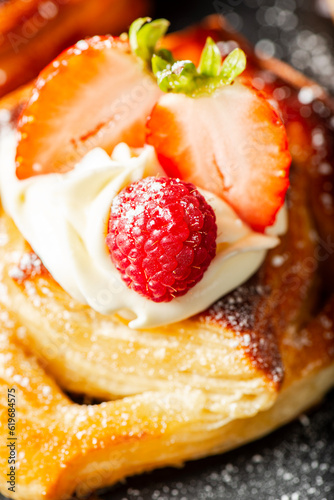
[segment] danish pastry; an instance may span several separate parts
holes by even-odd
[[[220,50],[230,52],[230,46],[236,43],[246,52],[248,61],[243,78],[278,102],[288,136],[292,161],[286,205],[288,216],[287,230],[266,254],[262,264],[253,276],[199,312],[183,319],[170,307],[173,321],[158,325],[156,317],[148,314],[135,328],[130,324],[140,319],[140,310],[135,310],[137,318],[122,312],[107,314],[108,300],[97,308],[79,298],[77,289],[65,290],[68,282],[65,274],[51,275],[41,255],[36,255],[23,235],[19,216],[16,225],[9,213],[12,202],[2,188],[5,211],[1,213],[0,251],[1,255],[0,320],[2,325],[0,366],[1,400],[0,456],[7,467],[0,469],[0,491],[13,499],[69,499],[74,492],[79,499],[96,489],[114,484],[130,475],[225,451],[262,436],[290,420],[320,400],[334,383],[333,235],[332,165],[333,159],[332,103],[323,90],[282,63],[257,59],[244,41],[229,32],[221,19],[214,15],[190,30],[167,37],[164,44],[178,58],[198,62],[207,36],[220,42]],[[31,91],[28,87],[1,100],[1,172],[15,153],[17,118]],[[70,194],[68,201],[74,201],[72,188],[76,186],[73,171],[65,173],[68,164],[59,157],[60,170],[46,175],[69,176],[69,184],[64,186],[60,177],[54,177],[54,183]],[[15,389],[17,414],[16,441],[8,433],[8,389]],[[270,206],[261,214],[250,212],[244,204],[237,208],[257,233],[270,211]],[[8,478],[8,443],[15,442],[17,452],[12,485]],[[40,172],[27,163],[28,151],[16,164],[21,179],[30,167],[30,180]],[[159,150],[156,132],[157,121],[150,117],[150,142]],[[138,182],[133,173],[139,162],[136,143],[128,161],[134,163],[130,181]],[[27,179],[27,190],[19,192],[17,199],[28,201],[33,182]],[[74,393],[86,396],[85,404],[76,404],[69,396]],[[32,139],[31,145],[40,159],[46,153]],[[278,236],[262,233],[261,245]],[[152,105],[141,98],[136,108]],[[157,306],[160,289],[152,287]],[[90,184],[89,166],[82,164]],[[53,241],[53,235],[45,230],[44,237]],[[115,132],[107,130],[109,142]],[[20,116],[20,134],[25,134]],[[97,146],[104,144],[99,136]],[[142,130],[136,121],[137,133]],[[250,257],[256,248],[250,247]]]

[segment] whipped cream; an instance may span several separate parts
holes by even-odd
[[[275,247],[279,242],[278,236],[286,231],[286,210],[281,210],[276,223],[267,234],[260,234],[253,231],[239,218],[228,204],[210,192],[199,190],[215,211],[218,229],[217,253],[201,281],[184,295],[166,303],[155,303],[128,288],[111,260],[105,239],[112,200],[124,187],[144,177],[164,174],[152,147],[146,146],[138,151],[133,151],[125,144],[118,144],[110,158],[104,150],[98,148],[91,151],[69,173],[42,175],[19,181],[15,174],[16,134],[8,133],[0,142],[0,194],[5,211],[11,216],[20,231],[54,278],[73,298],[105,315],[117,312],[130,321],[129,326],[133,328],[156,327],[188,318],[205,309],[219,298],[247,280],[261,265],[268,249]]]

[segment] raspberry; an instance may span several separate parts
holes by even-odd
[[[170,302],[173,298],[186,294],[188,290],[200,281],[216,253],[217,224],[215,214],[212,208],[193,185],[174,178],[148,177],[130,185],[118,194],[112,204],[106,241],[112,260],[128,287],[154,302]]]

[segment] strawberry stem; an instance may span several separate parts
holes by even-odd
[[[246,68],[246,55],[241,49],[237,48],[228,55],[223,62],[219,48],[212,38],[208,37],[202,52],[198,68],[190,60],[175,61],[171,52],[166,49],[157,49],[157,44],[166,33],[170,23],[165,19],[153,20],[147,17],[138,19],[132,23],[129,32],[129,40],[132,52],[155,74],[159,88],[165,92],[184,93],[191,97],[195,97],[199,95],[212,93],[222,86],[231,84]]]
[[[212,39],[208,38],[202,53],[198,68],[190,61],[178,61],[171,63],[159,56],[153,55],[152,62],[152,69],[156,77],[159,87],[165,92],[184,93],[191,97],[195,97],[200,95],[213,93],[219,88],[225,85],[230,85],[244,70],[246,66],[246,57],[244,52],[238,48],[232,51],[221,65],[221,57],[218,46],[214,43]]]
[[[177,61],[172,64],[168,64],[163,70],[155,72],[154,70],[158,65],[162,67],[163,63],[159,57],[159,64],[157,64],[157,56],[153,56],[152,61],[152,67],[157,79],[157,82],[161,90],[165,92],[180,92],[191,93],[195,91],[198,86],[197,70],[194,64],[190,61]]]

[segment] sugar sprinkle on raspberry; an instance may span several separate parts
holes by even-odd
[[[201,280],[216,253],[217,224],[214,211],[194,185],[174,178],[156,177],[148,177],[130,185],[118,194],[112,204],[106,241],[112,260],[128,287],[145,297],[155,302],[168,302],[175,298],[183,295]]]

